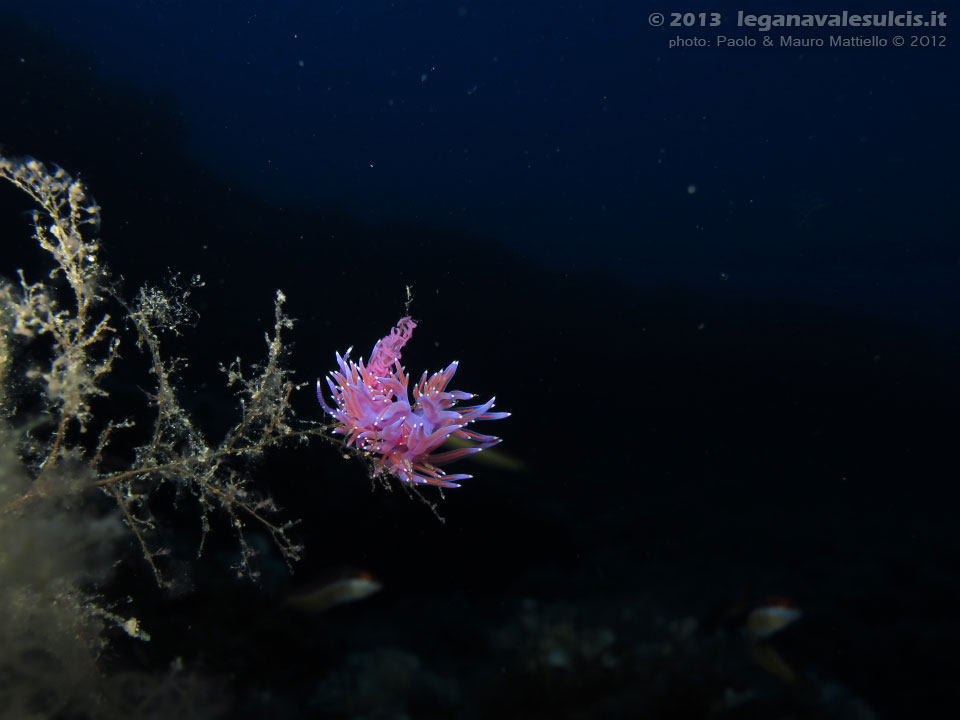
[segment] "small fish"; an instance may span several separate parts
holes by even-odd
[[[354,602],[370,596],[382,589],[382,584],[366,571],[346,571],[319,583],[308,589],[293,593],[286,598],[284,604],[303,612],[320,613],[338,605]]]
[[[776,677],[795,691],[808,698],[813,698],[816,694],[816,687],[788,658],[781,649],[775,647],[780,641],[779,633],[791,626],[803,617],[803,613],[791,600],[784,598],[770,598],[747,614],[744,628],[749,656],[757,666],[767,673]]]
[[[801,618],[803,613],[790,602],[785,600],[777,600],[754,609],[747,617],[745,626],[747,635],[753,640],[763,640],[783,630]]]
[[[481,453],[468,456],[470,460],[485,466],[511,472],[523,472],[526,468],[525,463],[516,457],[497,449],[486,449]],[[477,444],[451,435],[445,443],[444,449],[459,449],[477,447]]]

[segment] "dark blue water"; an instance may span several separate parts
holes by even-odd
[[[327,717],[900,717],[955,703],[948,666],[959,640],[960,544],[955,528],[960,358],[960,260],[957,56],[948,3],[888,9],[928,18],[942,10],[945,27],[738,28],[735,6],[721,8],[718,26],[653,27],[650,13],[692,10],[622,2],[109,2],[0,4],[0,144],[6,154],[33,156],[82,176],[102,207],[106,259],[129,291],[171,269],[202,274],[208,285],[195,296],[202,323],[181,351],[198,359],[182,374],[185,393],[213,436],[228,425],[234,401],[219,385],[218,363],[261,354],[274,288],[283,288],[296,323],[291,363],[305,382],[334,369],[334,352],[354,345],[364,356],[402,315],[409,285],[418,329],[403,358],[412,376],[461,361],[455,387],[496,398],[514,417],[483,429],[505,438],[500,449],[521,464],[508,469],[461,462],[475,477],[439,504],[445,525],[404,492],[371,491],[363,466],[327,444],[271,456],[258,471],[265,486],[298,518],[308,555],[291,580],[268,550],[263,588],[232,581],[229,529],[175,599],[156,592],[132,548],[109,592],[136,595],[161,639],[132,650],[119,641],[115,657],[148,670],[178,657],[224,680],[234,716]],[[382,578],[385,590],[369,600],[305,619],[275,608],[285,591],[340,563],[361,566]],[[789,677],[758,660],[740,634],[744,616],[773,596],[788,596],[805,614],[777,640]],[[24,199],[3,191],[3,274],[42,265],[27,242]],[[309,387],[295,401],[304,419],[322,419]],[[193,517],[176,521],[189,559]],[[824,47],[784,47],[786,36],[823,41]],[[831,38],[863,38],[865,47],[831,47]],[[780,3],[768,12],[818,11]],[[850,13],[888,10],[854,2]],[[669,623],[696,620],[687,635]]]

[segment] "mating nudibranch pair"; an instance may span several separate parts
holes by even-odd
[[[317,397],[325,411],[338,421],[335,432],[346,436],[346,444],[375,456],[375,474],[389,473],[406,482],[428,484],[441,487],[458,487],[458,481],[473,477],[466,474],[447,475],[437,467],[498,444],[501,439],[467,430],[466,426],[474,421],[504,419],[511,413],[491,412],[495,397],[480,405],[458,408],[455,403],[475,397],[470,393],[445,390],[459,366],[455,360],[444,370],[428,377],[426,371],[414,388],[412,406],[408,390],[409,379],[400,363],[401,350],[411,336],[417,324],[408,316],[401,319],[388,335],[376,342],[368,365],[349,360],[349,349],[344,356],[335,354],[340,370],[331,372],[326,380],[335,402],[332,409],[325,400],[319,379],[317,383]],[[477,446],[442,452],[435,452],[451,435],[475,442]]]

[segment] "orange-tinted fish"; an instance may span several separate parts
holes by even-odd
[[[361,571],[347,571],[339,574],[308,589],[293,593],[286,598],[285,604],[303,612],[319,613],[341,604],[349,603],[366,598],[382,589],[381,583],[368,573]]]

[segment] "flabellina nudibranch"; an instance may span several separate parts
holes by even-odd
[[[373,456],[375,476],[386,472],[405,482],[427,484],[446,488],[459,487],[458,482],[473,476],[465,474],[447,475],[438,467],[497,444],[501,439],[466,429],[469,424],[478,420],[496,420],[508,417],[511,413],[491,411],[495,397],[482,404],[468,407],[456,407],[456,402],[473,398],[473,394],[445,389],[458,367],[456,360],[444,370],[428,377],[426,371],[413,389],[413,406],[408,392],[409,378],[400,362],[401,350],[410,338],[417,324],[408,316],[401,319],[389,334],[376,343],[371,354],[369,365],[349,360],[350,349],[343,355],[335,354],[340,370],[330,372],[327,380],[334,402],[331,408],[325,400],[319,378],[317,382],[317,397],[324,410],[338,421],[334,433],[346,435],[345,443]],[[451,435],[478,443],[475,447],[435,452]]]

